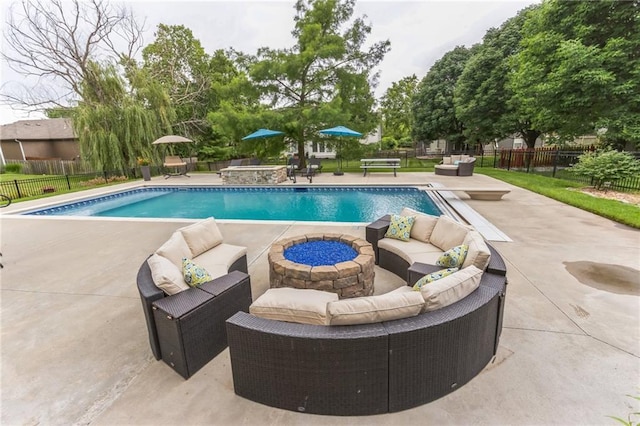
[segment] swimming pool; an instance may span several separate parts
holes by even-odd
[[[29,215],[82,216],[142,218],[177,218],[200,219],[212,216],[219,219],[306,221],[339,222],[370,222],[386,214],[399,212],[404,206],[433,215],[440,215],[441,211],[427,193],[414,187],[257,187],[200,187],[164,186],[140,188],[23,213]]]

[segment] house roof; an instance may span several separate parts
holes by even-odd
[[[38,140],[49,140],[72,139],[76,139],[72,126],[72,120],[68,118],[54,118],[52,119],[22,120],[0,126],[0,140],[9,140],[13,141],[17,139],[21,141]]]

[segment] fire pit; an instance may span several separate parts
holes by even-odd
[[[337,293],[340,298],[367,296],[373,294],[374,286],[374,253],[371,244],[364,240],[348,234],[322,234],[318,233],[299,236],[280,240],[273,244],[268,255],[270,283],[270,287],[289,287],[321,290]]]

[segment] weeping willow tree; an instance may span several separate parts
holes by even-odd
[[[135,166],[138,157],[148,158],[157,163],[157,156],[150,143],[161,136],[171,133],[171,125],[174,114],[169,98],[165,91],[151,79],[145,77],[144,72],[136,68],[134,64],[127,67],[126,82],[114,65],[103,65],[93,62],[82,86],[82,100],[74,112],[74,127],[78,136],[81,156],[88,161],[98,170],[124,170]]]

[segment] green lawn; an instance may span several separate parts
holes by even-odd
[[[31,175],[27,174],[7,173],[1,173],[0,176],[0,182],[3,182],[17,180],[29,179],[42,178],[53,177],[55,176],[49,175]]]

